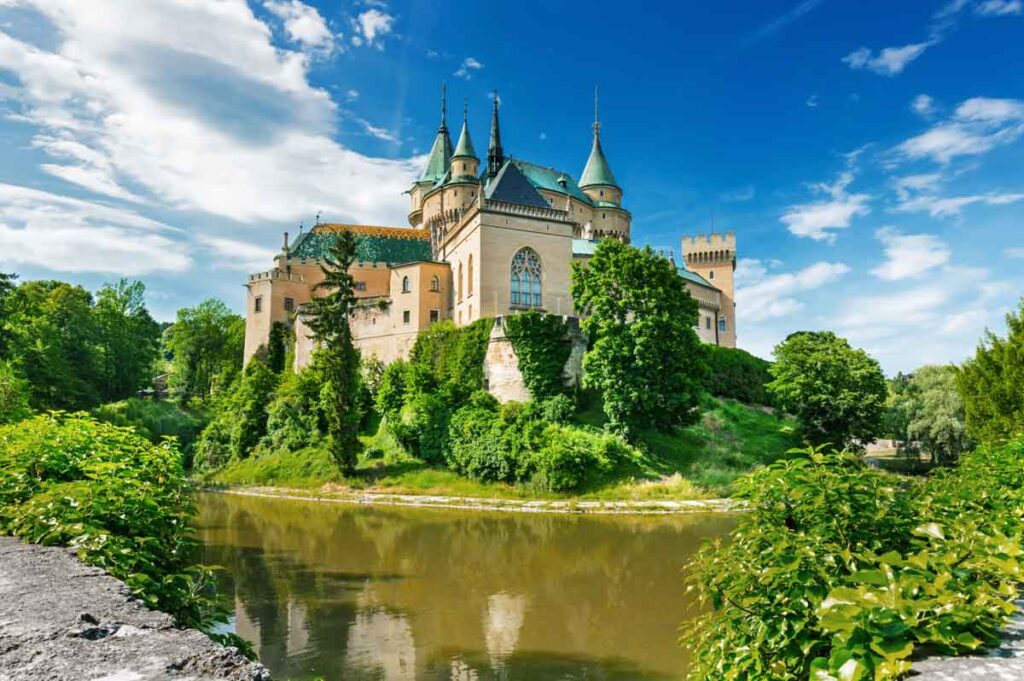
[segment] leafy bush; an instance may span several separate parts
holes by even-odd
[[[973,357],[960,367],[957,378],[958,387],[964,403],[968,433],[979,442],[992,443],[1004,441],[1024,430],[1024,371],[1024,299],[1017,312],[1006,315],[1008,334],[1004,339],[988,331]]]
[[[391,429],[401,444],[414,455],[429,463],[444,463],[447,445],[449,413],[444,401],[435,394],[420,393],[411,399],[402,409],[399,415],[397,426]]]
[[[392,418],[399,413],[405,401],[406,397],[408,382],[409,364],[402,360],[398,360],[388,365],[384,370],[380,380],[375,399],[376,410],[384,417]]]
[[[189,529],[193,510],[191,492],[176,444],[172,440],[156,445],[130,430],[96,420],[84,414],[68,415],[52,413],[0,428],[0,534],[18,535],[32,542],[73,546],[83,562],[100,567],[128,584],[133,594],[149,606],[170,613],[181,626],[197,627],[208,632],[228,619],[222,602],[216,595],[211,572],[193,563],[198,545]]]
[[[409,364],[424,370],[431,376],[438,387],[451,397],[453,403],[460,404],[473,392],[481,389],[483,385],[483,363],[491,330],[494,323],[492,318],[482,318],[466,326],[458,327],[449,320],[434,324],[419,334],[410,354]]]
[[[966,455],[960,467],[942,472],[927,481],[909,481],[868,469],[853,456],[810,449],[801,456],[760,469],[741,482],[739,496],[750,504],[728,542],[705,547],[691,565],[691,583],[709,610],[690,625],[683,638],[695,650],[690,678],[822,679],[891,679],[910,670],[909,657],[917,650],[957,654],[997,642],[1000,627],[1012,612],[1022,571],[1021,535],[1024,523],[1024,440],[999,450],[981,450]]]
[[[765,386],[772,380],[769,370],[771,363],[740,349],[709,345],[706,359],[709,369],[708,391],[714,396],[735,399],[748,404],[771,405],[771,400]]]
[[[319,443],[326,432],[326,424],[320,401],[321,380],[316,363],[297,372],[285,369],[273,400],[267,408],[266,434],[263,440],[269,448],[301,449]]]
[[[504,317],[504,329],[516,353],[519,369],[532,399],[540,401],[561,393],[565,390],[563,371],[571,352],[571,344],[567,336],[566,324],[560,316],[548,315],[532,310]]]
[[[257,358],[253,358],[246,367],[242,375],[224,390],[214,395],[211,401],[214,417],[200,435],[195,448],[195,463],[198,468],[216,468],[227,462],[229,458],[239,459],[247,457],[267,432],[268,415],[267,410],[274,397],[279,377]]]
[[[176,402],[157,400],[141,400],[136,397],[103,405],[93,410],[92,415],[98,419],[118,426],[134,428],[137,433],[155,444],[167,437],[173,437],[177,439],[180,448],[185,454],[187,460],[194,443],[206,423],[202,415],[182,408]]]
[[[492,410],[472,406],[462,408],[453,415],[449,428],[449,446],[445,458],[450,469],[472,479],[486,482],[501,481],[511,482],[515,480],[516,467],[519,452],[518,439],[514,430]]]
[[[574,415],[576,410],[576,405],[574,400],[570,396],[564,395],[557,395],[541,402],[539,408],[543,419],[553,423],[568,423]]]
[[[533,484],[551,491],[570,491],[582,488],[588,476],[610,469],[615,462],[629,456],[629,446],[618,437],[608,433],[594,433],[567,425],[551,424],[543,431],[542,438],[543,444],[531,458]]]

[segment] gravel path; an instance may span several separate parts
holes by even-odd
[[[170,615],[146,609],[139,601],[131,597],[127,585],[96,568],[82,565],[68,549],[25,544],[18,538],[0,537],[0,681],[106,681],[191,680],[270,681],[269,673],[263,666],[246,661],[235,649],[218,645],[198,631],[176,628]]]
[[[1003,643],[998,649],[989,652],[984,656],[949,658],[933,658],[915,663],[913,669],[918,675],[911,677],[916,681],[1024,681],[1024,600],[1017,602],[1018,612],[1006,630]]]

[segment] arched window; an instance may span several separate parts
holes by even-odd
[[[512,306],[529,307],[540,307],[542,302],[541,293],[541,278],[542,274],[540,258],[533,249],[526,247],[516,252],[512,260],[511,269],[511,302]]]
[[[462,263],[460,262],[458,266],[457,298],[460,303],[463,296],[463,272]]]
[[[438,276],[434,275],[431,280],[430,290],[433,292],[440,292],[440,280]]]
[[[404,276],[402,282],[402,292],[407,293],[411,291],[411,285],[410,280],[408,276]]]
[[[715,278],[715,274],[714,270],[709,270],[709,279],[712,280]]]
[[[723,315],[719,316],[718,325],[718,329],[720,333],[724,333],[727,327],[726,322],[726,317]]]
[[[473,284],[474,280],[473,265],[473,257],[471,253],[468,258],[467,275],[468,273],[467,282],[467,295],[472,296],[473,294]]]

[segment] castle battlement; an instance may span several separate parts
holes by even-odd
[[[249,283],[253,282],[267,280],[277,280],[299,282],[305,282],[306,278],[300,274],[292,272],[288,272],[278,269],[274,269],[255,273],[249,275]]]
[[[688,247],[695,249],[701,249],[714,246],[735,249],[735,233],[730,231],[722,233],[712,232],[708,234],[686,235],[682,237],[682,243],[684,250]]]

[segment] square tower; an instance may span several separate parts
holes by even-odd
[[[721,292],[721,303],[718,311],[717,332],[718,345],[732,348],[736,347],[736,316],[734,292],[734,272],[736,265],[736,245],[735,232],[683,236],[681,244],[685,268],[701,276]]]

